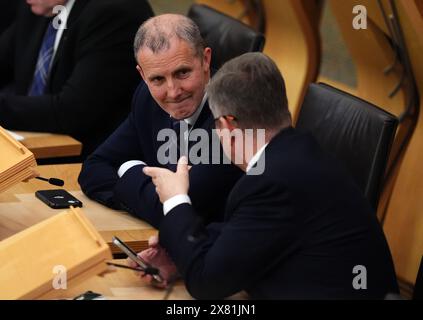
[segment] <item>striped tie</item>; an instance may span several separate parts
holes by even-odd
[[[51,62],[54,50],[54,46],[57,30],[58,29],[54,28],[52,23],[49,23],[48,27],[45,33],[42,44],[40,49],[38,58],[35,70],[32,84],[28,93],[29,96],[39,96],[44,94],[51,64]]]

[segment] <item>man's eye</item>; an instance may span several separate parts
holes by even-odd
[[[181,77],[186,77],[190,74],[190,70],[182,70],[178,72],[178,76]]]
[[[163,82],[163,78],[159,77],[155,77],[157,78],[153,78],[152,81],[154,84],[159,84]]]

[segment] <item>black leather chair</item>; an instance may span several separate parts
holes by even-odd
[[[240,21],[233,18],[225,14],[215,10],[205,5],[193,4],[190,8],[188,15],[198,26],[202,36],[207,44],[212,50],[212,58],[211,67],[216,70],[227,61],[244,53],[262,51],[265,43],[265,38],[263,34],[253,29]]]
[[[423,257],[422,255],[418,272],[415,283],[414,287],[413,300],[423,300]]]
[[[398,123],[397,117],[365,101],[327,85],[323,84],[311,84],[308,89],[296,125],[297,129],[311,132],[323,149],[332,154],[341,161],[350,172],[360,188],[373,207],[377,208],[380,193],[382,188],[386,166]]]

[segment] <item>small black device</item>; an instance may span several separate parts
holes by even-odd
[[[73,196],[65,190],[61,189],[57,189],[53,190],[40,190],[35,192],[36,197],[45,203],[50,207],[55,209],[59,209],[68,208],[71,206],[76,207],[82,207],[82,202]]]
[[[137,253],[135,252],[127,245],[121,240],[115,236],[112,238],[112,242],[119,248],[133,261],[140,267],[139,271],[143,271],[147,274],[150,274],[153,278],[153,279],[159,283],[160,283],[164,280],[162,278],[159,274],[159,270],[155,268],[150,265],[137,255]]]
[[[64,181],[60,179],[56,178],[46,178],[42,177],[38,176],[40,177],[35,177],[36,179],[48,182],[50,184],[61,187],[64,186]]]

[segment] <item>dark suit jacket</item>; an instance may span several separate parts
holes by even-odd
[[[14,21],[19,1],[13,0],[0,0],[0,35],[1,35],[3,31],[7,29],[12,23]]]
[[[157,153],[163,142],[157,141],[158,132],[162,129],[171,127],[171,121],[169,116],[154,100],[145,84],[141,82],[134,96],[132,111],[127,118],[121,125],[85,162],[78,180],[84,193],[89,197],[112,208],[124,209],[155,226],[158,227],[163,217],[162,206],[150,178],[142,173],[143,166],[137,166],[130,169],[119,179],[117,171],[121,164],[129,160],[142,160],[150,166],[163,167],[157,160]],[[190,194],[193,204],[203,218],[207,221],[214,221],[223,220],[223,210],[227,196],[235,183],[242,174],[241,170],[231,164],[199,164],[193,166],[190,172]],[[199,128],[207,129],[209,137],[214,126],[213,118],[206,102],[192,130]],[[212,157],[211,151],[208,158]],[[211,137],[208,143],[212,143]],[[223,154],[221,148],[219,154]]]
[[[77,0],[72,9],[53,62],[47,85],[47,94],[37,97],[26,96],[32,81],[39,50],[49,19],[34,15],[28,5],[22,1],[16,21],[0,38],[0,88],[10,86],[11,93],[0,95],[0,125],[9,129],[33,131],[42,131],[69,134],[84,143],[84,155],[90,152],[109,135],[128,114],[132,95],[139,81],[139,75],[135,68],[136,64],[132,49],[135,33],[142,22],[153,15],[152,11],[147,1],[141,0]]]
[[[227,201],[225,223],[209,225],[194,243],[187,240],[195,215],[194,209],[189,204],[181,204],[169,212],[163,220],[159,233],[161,245],[166,248],[183,276],[189,291],[196,298],[223,298],[245,289],[253,298],[266,299],[306,299],[383,298],[386,293],[398,291],[391,256],[383,233],[374,214],[358,188],[338,164],[323,153],[313,139],[290,128],[279,133],[268,145],[265,152],[265,172],[257,176],[244,175],[235,185]],[[367,270],[367,290],[355,290],[352,285],[354,278],[362,273],[353,274],[353,267],[363,265]]]

